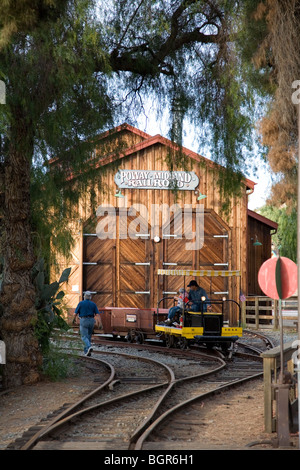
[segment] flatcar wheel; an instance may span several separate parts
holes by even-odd
[[[179,348],[183,350],[188,348],[189,344],[188,340],[186,339],[188,338],[182,337],[179,340]]]
[[[136,343],[141,344],[145,343],[144,342],[144,337],[143,333],[139,332],[136,335]]]
[[[166,337],[166,346],[167,348],[171,348],[174,347],[174,336],[172,335],[167,334]]]
[[[134,340],[135,335],[131,331],[129,332],[128,333],[126,337],[127,342],[132,343]]]

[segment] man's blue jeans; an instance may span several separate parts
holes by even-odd
[[[189,309],[190,311],[197,312],[201,312],[202,304],[203,303],[193,303]],[[205,304],[203,304],[203,312],[207,312],[207,305]]]
[[[91,337],[93,332],[95,321],[96,320],[92,317],[81,317],[80,320],[80,330],[81,338],[84,343],[84,353],[87,353],[88,350],[91,346]]]
[[[176,314],[180,312],[181,314],[182,310],[181,307],[177,306],[173,306],[175,307],[171,307],[168,313],[168,319],[173,320],[173,318],[174,318]]]

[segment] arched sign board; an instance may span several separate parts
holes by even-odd
[[[258,274],[258,282],[263,292],[272,299],[286,299],[293,295],[297,290],[297,265],[291,260],[285,257],[274,257],[264,262],[261,267]]]

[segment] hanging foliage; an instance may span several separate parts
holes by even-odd
[[[295,91],[292,86],[295,80],[299,80],[300,74],[300,47],[299,43],[300,25],[300,0],[289,0],[285,1],[277,0],[246,0],[248,15],[247,21],[244,21],[244,34],[241,38],[240,47],[247,66],[254,78],[253,84],[258,93],[268,97],[269,101],[265,113],[261,118],[258,130],[260,134],[262,143],[266,149],[266,157],[270,165],[271,170],[277,175],[272,191],[270,203],[274,205],[280,206],[284,203],[295,206],[297,197],[297,181],[296,177],[298,162],[297,150],[298,146],[298,108],[292,100],[292,95]]]
[[[105,1],[81,0],[14,2],[9,0],[1,3],[0,71],[6,86],[6,105],[0,107],[0,180],[2,184],[2,232],[3,278],[0,298],[2,305],[1,334],[8,347],[9,362],[6,368],[5,385],[12,386],[37,381],[40,356],[37,343],[33,339],[32,325],[36,320],[35,287],[30,276],[37,255],[49,258],[49,238],[58,250],[69,251],[73,239],[67,229],[67,220],[78,218],[76,201],[91,188],[93,170],[97,162],[93,157],[98,135],[125,120],[133,124],[143,110],[145,98],[156,100],[161,110],[170,108],[171,138],[181,145],[185,119],[189,119],[199,130],[200,143],[208,145],[213,157],[227,169],[219,174],[223,200],[239,187],[251,143],[253,120],[251,87],[246,86],[240,60],[237,56],[236,39],[240,30],[239,13],[243,13],[243,6],[232,0],[188,0],[172,2],[167,0]],[[96,157],[101,158],[110,152],[108,148]],[[175,164],[182,164],[180,152],[179,159]]]

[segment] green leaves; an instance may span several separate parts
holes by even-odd
[[[58,282],[60,283],[58,284],[65,282],[67,282],[71,271],[71,268],[66,268],[62,273],[60,278]]]
[[[33,269],[33,281],[36,288],[36,301],[35,303],[38,314],[38,320],[35,326],[35,332],[40,344],[43,353],[48,352],[50,343],[50,337],[54,328],[60,328],[67,329],[68,325],[63,318],[63,306],[62,301],[65,295],[64,291],[59,290],[61,284],[68,281],[71,270],[71,268],[64,269],[58,281],[55,281],[50,284],[45,284],[44,262],[42,259],[37,261],[37,262]]]
[[[272,235],[272,241],[275,246],[275,249],[280,250],[280,255],[288,258],[297,263],[297,208],[295,207],[291,208],[282,206],[280,208],[269,205],[266,205],[259,210],[260,213],[265,216],[278,223],[278,230],[276,234]]]
[[[48,285],[44,285],[43,284],[42,289],[40,292],[40,299],[43,300],[48,301],[52,301],[52,297],[53,299],[59,287],[59,283],[57,282],[53,282],[52,284]]]

